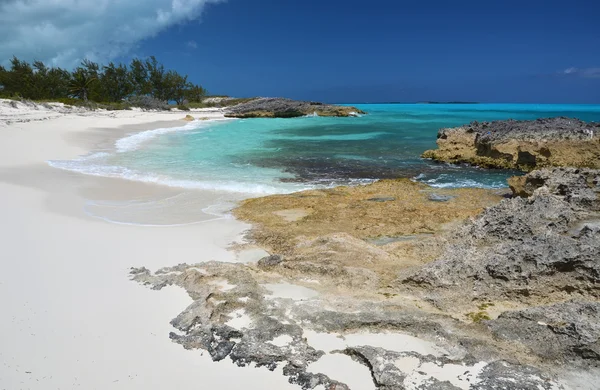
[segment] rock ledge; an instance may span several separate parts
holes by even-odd
[[[490,122],[474,122],[463,127],[441,129],[438,133],[438,149],[425,151],[421,157],[449,163],[466,163],[488,168],[520,169],[526,171],[547,167],[575,167],[600,168],[600,123],[591,122],[587,123],[577,119],[559,117],[528,121],[506,120]]]

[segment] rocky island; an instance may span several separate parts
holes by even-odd
[[[487,122],[475,122],[461,127],[441,129],[438,134],[438,149],[425,151],[421,157],[449,163],[466,163],[487,168],[519,169],[527,172],[537,168],[565,166],[574,167],[600,168],[600,123],[587,123],[577,119],[559,117],[529,121],[506,120]]]
[[[282,98],[257,98],[233,106],[226,109],[224,116],[234,118],[289,118],[313,115],[335,117],[343,117],[356,116],[366,113],[354,107],[325,104],[317,102],[299,101]]]

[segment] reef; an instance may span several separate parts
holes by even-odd
[[[463,127],[441,129],[438,133],[437,149],[425,151],[421,157],[449,163],[465,163],[490,168],[518,169],[525,171],[548,167],[561,167],[600,168],[600,123],[582,121],[577,119],[559,117],[527,121],[521,120],[505,120],[489,122],[474,122]]]
[[[238,118],[291,118],[312,115],[327,117],[346,117],[357,116],[366,113],[354,107],[325,104],[319,102],[299,101],[282,98],[258,98],[227,108],[225,112],[225,117]]]
[[[246,200],[234,211],[237,217],[255,224],[247,237],[271,253],[256,263],[238,264],[207,262],[166,268],[153,272],[144,268],[131,269],[132,279],[157,290],[172,284],[184,288],[194,302],[172,321],[171,339],[185,348],[206,350],[215,361],[229,359],[239,365],[278,369],[303,389],[350,389],[344,377],[335,377],[314,367],[322,359],[333,356],[365,367],[376,389],[594,389],[600,377],[600,170],[555,168],[532,172],[512,182],[513,194],[477,189],[440,190],[406,180],[390,180],[359,187],[344,187]],[[381,341],[372,335],[392,337]]]

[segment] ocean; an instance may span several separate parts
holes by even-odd
[[[467,187],[500,188],[506,186],[506,179],[516,172],[435,163],[420,158],[421,152],[435,147],[437,131],[441,128],[458,126],[473,121],[487,121],[503,119],[531,119],[559,116],[573,117],[588,121],[600,121],[600,105],[468,104],[356,104],[355,106],[367,112],[364,116],[353,118],[304,117],[291,119],[247,119],[210,122],[197,121],[175,129],[157,129],[131,135],[117,141],[114,151],[93,153],[75,160],[49,162],[54,167],[95,175],[117,177],[161,184],[174,187],[193,188],[239,194],[241,197],[293,192],[306,189],[367,183],[384,178],[410,178],[437,187]]]

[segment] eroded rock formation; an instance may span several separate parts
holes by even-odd
[[[510,302],[528,305],[561,301],[577,297],[597,300],[600,296],[600,214],[599,185],[600,171],[557,168],[533,172],[525,177],[526,187],[530,190],[537,185],[531,197],[507,199],[495,206],[488,208],[472,222],[462,227],[448,237],[448,243],[437,260],[428,264],[404,279],[403,283],[420,288],[436,306],[447,309],[471,305],[475,302]]]
[[[488,122],[474,122],[463,127],[441,129],[438,133],[438,149],[425,151],[421,157],[449,163],[466,163],[488,168],[497,168],[518,169],[526,171],[547,167],[575,167],[600,168],[600,123],[587,123],[576,119],[561,117],[528,121],[511,120]]]
[[[505,199],[490,191],[469,189],[441,190],[406,181],[385,181],[369,186],[316,191],[247,200],[235,214],[256,224],[251,237],[273,254],[254,264],[228,264],[212,262],[166,268],[153,273],[144,268],[132,270],[133,279],[157,289],[171,284],[184,288],[195,301],[172,322],[176,329],[170,337],[185,348],[206,350],[214,360],[230,359],[241,366],[254,365],[271,369],[278,368],[303,388],[348,389],[348,383],[313,368],[313,364],[328,355],[345,357],[368,367],[375,389],[594,389],[600,376],[600,170],[557,168],[533,172],[520,179],[519,197]],[[360,338],[359,334],[390,333],[404,342],[402,347]],[[315,334],[333,337],[337,348],[318,343]]]

